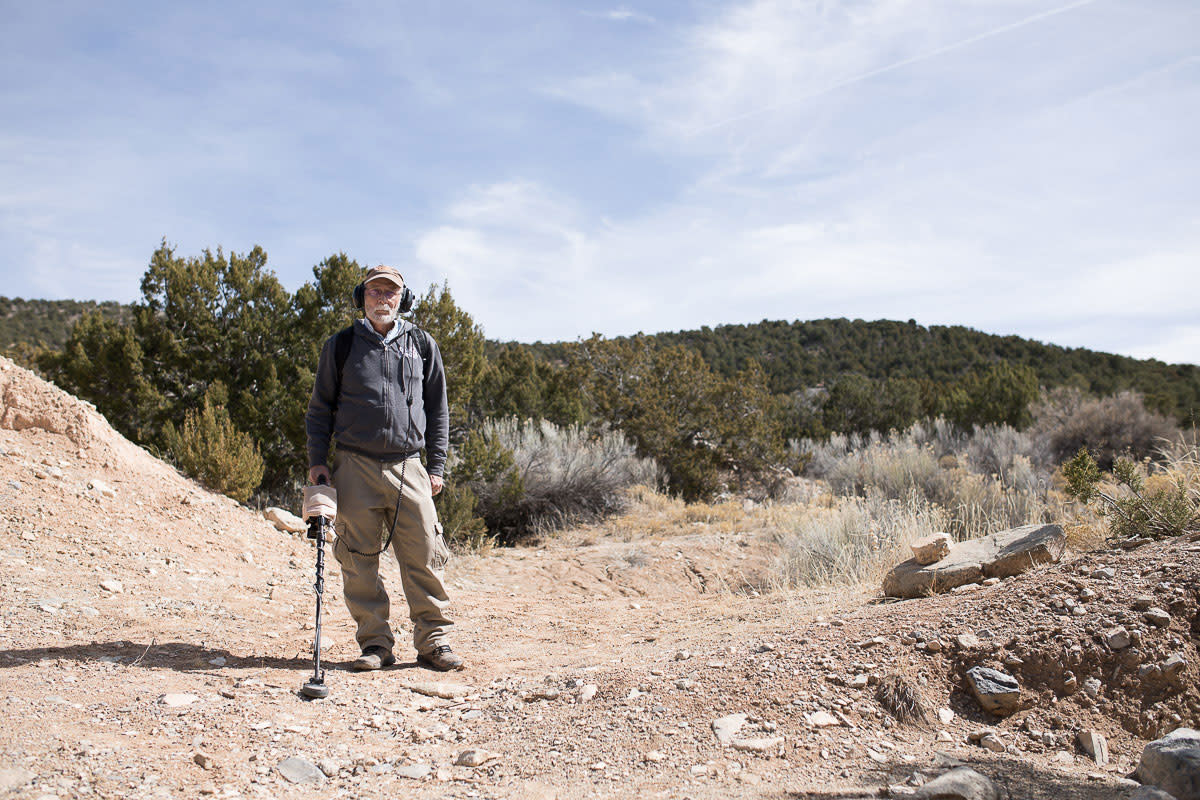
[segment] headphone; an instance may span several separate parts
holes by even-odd
[[[401,292],[398,313],[403,314],[410,312],[415,301],[415,295],[409,287],[405,285]],[[366,288],[364,282],[360,282],[353,289],[352,297],[355,309],[363,310],[365,306],[365,294]]]

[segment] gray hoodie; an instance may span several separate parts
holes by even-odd
[[[321,351],[313,391],[305,418],[309,467],[327,464],[331,436],[339,448],[386,461],[399,460],[426,448],[428,473],[442,475],[448,449],[448,409],[444,368],[439,348],[431,336],[402,319],[386,338],[378,334],[364,318],[354,323],[352,344],[343,369],[340,394],[336,394],[335,335],[326,340]],[[421,337],[429,337],[430,357],[427,362],[422,359]]]

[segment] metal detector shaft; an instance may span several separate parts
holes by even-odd
[[[307,537],[316,540],[317,555],[316,560],[316,577],[314,588],[316,595],[315,634],[313,648],[313,675],[311,680],[301,689],[306,696],[316,698],[327,697],[328,689],[324,684],[324,670],[321,669],[320,661],[322,612],[322,601],[324,589],[324,580],[323,576],[325,535],[328,521],[325,517],[318,516],[310,520]]]

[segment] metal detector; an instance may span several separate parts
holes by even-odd
[[[316,540],[316,579],[314,585],[316,597],[315,624],[315,635],[313,645],[313,676],[302,687],[301,692],[305,697],[316,699],[327,698],[329,691],[324,682],[324,671],[320,665],[322,602],[324,587],[323,571],[324,565],[324,549],[327,527],[330,521],[324,516],[314,516],[309,519],[308,525],[307,538]],[[318,480],[318,484],[328,483],[323,476]]]

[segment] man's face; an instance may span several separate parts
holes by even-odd
[[[373,279],[365,286],[365,309],[368,319],[376,325],[390,326],[396,320],[402,288],[385,279]]]

